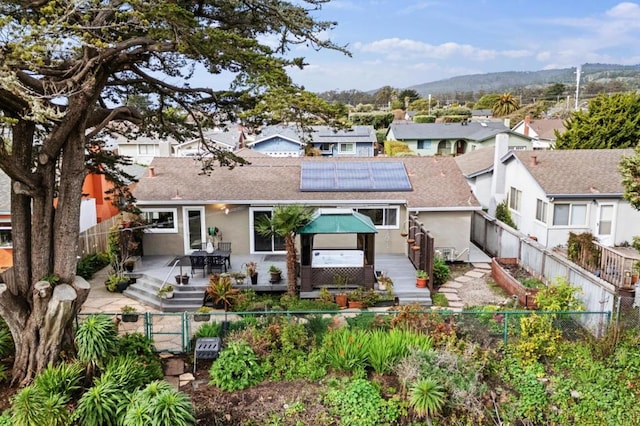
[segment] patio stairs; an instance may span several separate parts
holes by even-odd
[[[176,285],[172,282],[167,283],[174,286],[174,297],[170,299],[163,299],[156,295],[162,284],[162,280],[151,276],[142,274],[137,279],[135,284],[131,284],[123,293],[125,295],[146,305],[164,312],[185,312],[194,311],[201,307],[205,290],[208,284],[203,282],[202,284],[191,283],[184,285]]]

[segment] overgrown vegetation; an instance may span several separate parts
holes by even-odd
[[[507,225],[514,229],[518,229],[512,218],[511,213],[508,206],[507,200],[502,201],[504,202],[499,203],[496,207],[496,218]]]

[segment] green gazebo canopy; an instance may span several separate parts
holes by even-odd
[[[300,234],[366,234],[377,233],[375,226],[369,217],[349,209],[318,209],[313,219],[298,232]]]

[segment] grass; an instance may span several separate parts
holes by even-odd
[[[434,306],[443,307],[447,307],[449,306],[447,297],[442,293],[433,293],[432,296],[432,301]]]

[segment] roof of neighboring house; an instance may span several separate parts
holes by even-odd
[[[432,140],[439,139],[462,139],[480,141],[493,137],[499,133],[512,133],[510,129],[501,122],[469,122],[465,125],[458,123],[391,123],[390,130],[398,140],[413,140],[428,139]]]
[[[310,130],[310,134],[304,134],[303,129],[296,125],[286,126],[277,125],[264,127],[261,132],[251,144],[252,145],[277,136],[300,143],[307,141],[314,143],[365,142],[376,142],[375,130],[373,126],[353,126],[348,129],[335,129],[329,126],[311,126],[306,130]]]
[[[472,116],[493,116],[493,112],[492,109],[473,109],[472,111],[471,109]]]
[[[565,132],[564,119],[542,119],[540,120],[532,120],[530,124],[531,128],[537,133],[540,139],[552,140],[556,140],[555,132],[553,131],[557,130],[561,133]]]
[[[11,210],[11,180],[4,172],[0,170],[0,213],[9,214]]]
[[[586,149],[582,150],[553,150],[531,151],[511,151],[502,158],[505,163],[516,157],[540,185],[548,196],[581,195],[595,197],[599,194],[620,196],[624,191],[618,166],[623,156],[633,155],[633,149]],[[536,156],[536,164],[533,165],[532,156]]]
[[[486,147],[484,148],[478,149],[455,157],[455,161],[465,177],[468,178],[474,177],[480,174],[491,171],[493,169],[493,165],[495,153],[494,147]]]
[[[313,204],[351,202],[362,203],[406,202],[409,209],[478,209],[480,204],[472,194],[453,157],[431,157],[379,158],[374,160],[365,158],[350,158],[346,161],[403,161],[412,186],[412,191],[350,192],[344,191],[301,192],[301,162],[306,161],[343,161],[333,158],[329,160],[319,157],[277,158],[266,156],[249,158],[252,164],[230,169],[226,168],[215,169],[209,176],[200,174],[200,166],[193,159],[174,157],[157,157],[152,161],[155,177],[146,176],[140,179],[134,191],[134,195],[140,205],[214,203],[272,204],[279,203],[306,203]]]

